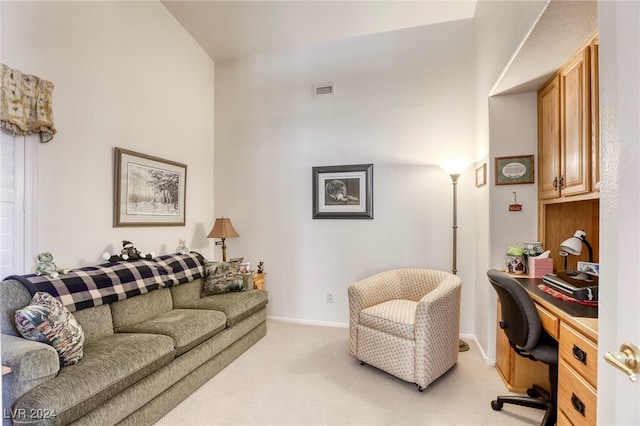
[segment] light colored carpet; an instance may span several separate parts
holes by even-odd
[[[542,410],[506,405],[500,413],[491,409],[490,401],[498,395],[509,394],[494,367],[485,365],[474,344],[470,344],[470,351],[459,353],[459,360],[456,366],[421,393],[414,384],[408,383],[367,365],[362,366],[348,354],[348,329],[295,324],[269,320],[267,335],[155,424],[159,426],[166,425],[539,425],[543,416]]]

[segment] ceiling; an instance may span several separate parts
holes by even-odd
[[[202,47],[212,59],[219,63],[256,53],[301,46],[437,23],[474,18],[477,0],[423,0],[419,1],[389,0],[365,0],[283,1],[261,0],[255,1],[233,0],[162,0],[163,4],[178,21]],[[597,29],[597,0],[566,1],[562,0],[549,0],[534,26],[516,51],[492,89],[490,95],[536,91]]]
[[[443,22],[473,18],[477,0],[370,1],[366,0],[348,1],[218,1],[164,0],[163,4],[178,21],[216,62],[224,62],[246,55],[273,50],[294,47]]]

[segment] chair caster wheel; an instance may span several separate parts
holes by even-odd
[[[424,388],[419,385],[418,384],[418,388],[419,392],[424,392],[425,388]]]
[[[496,411],[500,411],[502,409],[503,405],[504,404],[496,400],[493,401],[491,401],[491,405],[492,409]]]
[[[526,392],[529,397],[534,398],[538,398],[540,395],[538,391],[534,388],[528,388]]]
[[[365,365],[366,364],[362,361],[359,361],[360,366],[361,365]]]

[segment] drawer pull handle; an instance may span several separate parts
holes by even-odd
[[[587,363],[587,353],[576,345],[573,345],[573,349],[572,350],[574,358],[586,365]]]
[[[584,416],[585,416],[585,404],[573,393],[572,392],[571,401],[572,405],[574,409]]]

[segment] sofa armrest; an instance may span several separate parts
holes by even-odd
[[[1,334],[1,364],[11,368],[11,373],[2,376],[2,393],[3,409],[8,410],[17,399],[33,388],[53,378],[58,374],[60,367],[58,354],[53,347],[44,343],[34,341],[11,335]]]
[[[396,271],[385,271],[364,279],[349,286],[348,290],[349,308],[350,318],[349,322],[350,328],[350,354],[355,356],[357,347],[357,328],[359,320],[359,315],[362,310],[386,301],[397,299],[401,298],[401,285],[399,276]]]

